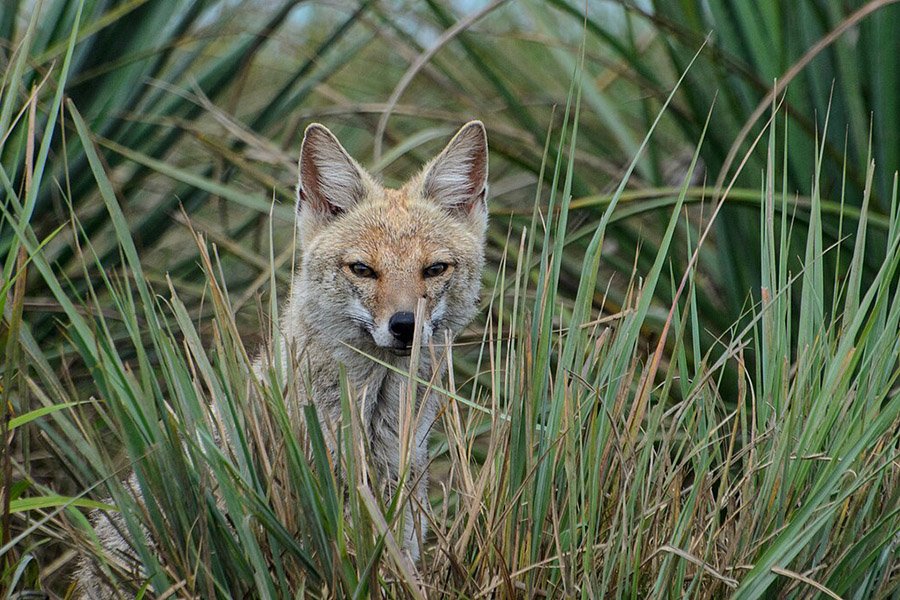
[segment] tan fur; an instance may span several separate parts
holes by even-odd
[[[365,355],[408,372],[411,348],[398,337],[391,320],[416,311],[422,301],[422,321],[416,323],[423,346],[432,346],[421,354],[417,372],[425,381],[440,376],[440,361],[432,365],[432,351],[465,327],[475,314],[480,285],[487,218],[487,147],[484,126],[475,120],[463,126],[446,148],[400,189],[386,189],[354,161],[326,128],[315,123],[306,129],[299,165],[297,227],[303,254],[301,265],[293,280],[291,297],[281,312],[278,366],[295,371],[312,392],[304,401],[314,403],[331,452],[336,452],[334,435],[341,420],[339,369],[343,364],[351,384],[360,394],[360,412],[368,440],[369,460],[388,494],[393,492],[404,474],[413,500],[405,504],[402,543],[413,559],[417,558],[426,520],[419,508],[427,506],[427,438],[437,414],[437,397],[419,388],[414,407],[405,407],[408,379]],[[87,559],[80,577],[81,599],[118,597],[101,583],[100,575]],[[401,427],[404,414],[416,414],[408,454],[401,455]],[[106,549],[127,546],[113,528],[97,528]],[[271,353],[264,353],[255,366],[258,375],[269,371]],[[400,473],[401,463],[408,463],[409,473]]]

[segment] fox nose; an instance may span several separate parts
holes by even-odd
[[[415,325],[415,318],[413,312],[398,312],[391,316],[388,325],[391,333],[395,339],[405,345],[410,345],[414,337]]]

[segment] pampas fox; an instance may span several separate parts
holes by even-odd
[[[425,523],[420,507],[427,506],[427,438],[438,412],[438,399],[430,393],[416,394],[415,419],[405,456],[402,452],[403,390],[407,389],[410,354],[418,355],[418,374],[427,381],[438,375],[442,363],[413,347],[414,342],[423,347],[450,339],[471,321],[477,309],[487,221],[487,141],[484,126],[476,120],[463,126],[443,151],[400,189],[386,189],[351,157],[329,130],[315,123],[307,128],[301,148],[296,216],[303,261],[292,283],[292,295],[280,315],[279,356],[265,351],[254,367],[258,375],[266,373],[276,360],[281,368],[302,369],[309,401],[314,404],[331,454],[337,452],[334,431],[341,418],[340,368],[344,368],[351,386],[359,392],[359,414],[368,439],[368,459],[389,494],[404,480],[413,499],[405,505],[402,545],[416,560]],[[117,591],[108,588],[94,563],[85,558],[78,579],[82,599],[121,597]],[[94,521],[102,546],[110,552],[129,548],[117,516],[96,516]]]

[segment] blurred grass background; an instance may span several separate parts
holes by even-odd
[[[900,82],[896,67],[898,7],[870,3],[800,2],[792,5],[719,2],[589,3],[586,20],[579,2],[440,3],[188,2],[86,2],[64,89],[96,135],[152,281],[162,281],[164,272],[188,284],[197,274],[197,259],[188,250],[179,205],[222,243],[231,291],[250,295],[259,290],[268,210],[274,197],[279,221],[289,222],[297,145],[304,125],[318,119],[333,127],[352,153],[391,183],[399,181],[434,151],[456,124],[474,115],[490,123],[496,240],[504,235],[510,221],[530,219],[533,191],[553,110],[563,102],[586,28],[584,103],[573,191],[577,227],[589,230],[678,75],[709,32],[709,41],[628,186],[636,193],[611,231],[607,265],[628,274],[639,239],[643,267],[655,255],[652,231],[675,200],[670,188],[691,150],[715,95],[720,95],[713,128],[700,154],[710,176],[697,183],[727,183],[743,152],[766,120],[750,117],[757,106],[769,107],[772,84],[787,85],[782,108],[790,116],[788,168],[790,201],[802,226],[811,189],[812,154],[817,130],[831,101],[831,125],[823,167],[823,198],[828,204],[826,233],[834,243],[840,202],[857,209],[863,190],[868,149],[881,168],[873,184],[872,222],[883,225],[890,193],[890,168],[900,162]],[[44,110],[61,75],[65,44],[80,2],[7,2],[0,19],[6,65],[14,66],[15,50],[28,55],[20,70],[5,69],[8,94],[3,163],[13,187],[21,184],[27,127],[23,118],[10,128],[13,112],[39,83],[37,128],[48,128]],[[759,234],[753,199],[734,192],[716,222],[715,251],[705,255],[701,303],[719,334],[739,317],[761,276],[743,257],[743,249],[756,246]],[[49,171],[34,194],[32,223],[45,235],[74,212],[110,267],[118,264],[117,252],[101,243],[109,227],[77,140],[65,146],[66,117],[63,109],[50,151]],[[48,249],[54,262],[76,282],[84,276],[75,265],[71,236],[58,235]],[[735,184],[754,197],[763,163],[753,155]],[[584,243],[574,236],[563,282],[571,293]],[[39,339],[54,332],[52,306],[33,315]],[[783,76],[823,39],[828,42],[789,83]],[[0,255],[7,255],[13,235],[9,228],[0,233]],[[30,16],[39,20],[32,40],[23,37]],[[410,82],[383,115],[399,81]],[[696,192],[689,200],[709,206],[710,193]],[[874,251],[866,267],[869,277],[881,261]],[[441,37],[458,21],[468,25],[452,36]],[[869,241],[883,248],[883,233],[875,230]],[[832,39],[826,37],[849,22],[851,26]],[[384,120],[384,139],[372,139]],[[841,185],[845,162],[848,175],[845,190]],[[750,134],[737,139],[745,123]]]
[[[636,285],[662,255],[673,282],[654,286],[635,343],[635,360],[643,364],[661,337],[665,344],[664,364],[699,372],[753,323],[764,292],[791,286],[766,269],[779,264],[782,278],[798,275],[813,258],[818,266],[821,315],[803,326],[804,294],[785,294],[783,353],[793,357],[806,329],[840,318],[844,284],[861,292],[880,282],[895,290],[897,276],[878,273],[888,263],[896,214],[894,173],[900,162],[900,8],[895,2],[816,0],[747,3],[737,0],[614,2],[555,0],[380,2],[114,0],[16,0],[0,5],[2,206],[0,257],[3,267],[4,405],[10,407],[25,383],[11,383],[27,361],[15,335],[23,326],[72,401],[91,395],[95,378],[68,326],[69,313],[36,269],[23,270],[22,233],[13,226],[13,216],[43,244],[43,257],[81,312],[108,310],[110,341],[125,362],[143,358],[107,286],[91,286],[109,272],[128,280],[133,271],[74,120],[73,107],[83,119],[139,257],[143,276],[154,289],[173,287],[203,334],[212,332],[208,277],[188,222],[218,248],[219,271],[247,349],[255,348],[272,284],[284,287],[290,278],[295,163],[302,130],[311,120],[326,123],[359,160],[391,184],[401,182],[465,120],[480,117],[488,127],[491,150],[492,216],[484,316],[464,339],[456,364],[459,380],[486,386],[495,380],[477,358],[481,332],[505,315],[496,305],[517,261],[524,260],[522,290],[540,290],[547,260],[558,268],[551,323],[562,325],[585,310],[596,318],[619,314],[635,303]],[[96,481],[89,470],[68,464],[60,477],[60,457],[43,446],[46,434],[25,426],[4,448],[20,467],[18,495],[37,484],[73,495]],[[716,366],[717,396],[723,411],[740,408],[745,373],[764,369],[757,350]],[[687,271],[692,277],[690,344],[663,336],[678,282]],[[585,256],[602,221],[607,218],[597,288],[583,291]],[[621,192],[617,187],[679,77],[703,46]],[[765,177],[773,179],[770,208],[792,231],[777,243],[765,234]],[[576,137],[566,133],[566,104],[574,73],[581,92]],[[731,186],[695,267],[688,268],[691,254],[725,188]],[[551,205],[555,161],[572,160],[564,193]],[[531,254],[517,251],[522,227],[532,227],[537,188],[540,211]],[[781,117],[778,141],[765,151],[772,106]],[[695,148],[700,160],[683,195],[678,192]],[[566,214],[559,237],[543,237],[541,225],[557,226],[554,213]],[[687,217],[674,222],[671,241],[663,235],[681,199]],[[674,402],[692,398],[689,388],[666,387]],[[897,510],[897,492],[882,498],[888,512]],[[5,521],[1,546],[7,548],[13,527]],[[26,413],[35,403],[16,406],[7,415]],[[84,260],[86,239],[97,259]],[[148,366],[163,362],[150,348]],[[822,236],[811,255],[807,241]],[[769,243],[777,256],[762,260]],[[896,452],[896,435],[884,442]],[[710,128],[702,131],[714,102]]]

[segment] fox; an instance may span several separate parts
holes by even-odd
[[[356,395],[368,461],[387,498],[404,485],[409,498],[403,509],[401,546],[413,562],[418,561],[428,522],[428,439],[441,407],[439,395],[418,384],[414,407],[404,405],[410,383],[408,374],[412,367],[423,382],[442,377],[447,361],[437,359],[433,348],[450,343],[477,315],[488,220],[488,135],[481,120],[465,123],[439,154],[399,188],[387,188],[352,157],[328,128],[315,122],[307,127],[301,144],[296,191],[295,225],[301,256],[291,282],[289,298],[280,311],[276,342],[260,353],[252,368],[262,382],[274,368],[291,369],[305,382],[302,403],[312,403],[331,456],[338,455],[336,431],[342,418],[341,369]],[[93,560],[83,557],[76,576],[76,599],[104,600],[122,597],[122,592],[111,588]],[[93,514],[94,527],[102,547],[109,553],[128,553],[121,516]],[[135,498],[140,493],[133,475],[126,484]],[[404,418],[413,415],[411,431],[404,436]]]

